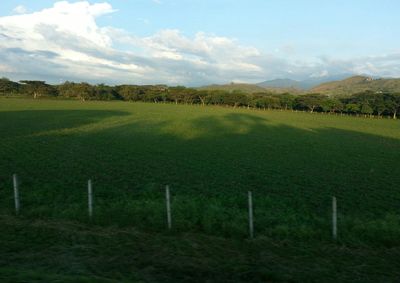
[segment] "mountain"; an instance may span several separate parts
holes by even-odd
[[[349,77],[352,74],[338,74],[331,76],[315,77],[311,77],[307,79],[301,80],[296,80],[284,78],[285,79],[277,79],[265,81],[257,84],[259,86],[267,88],[292,88],[302,90],[308,90],[323,83],[333,81],[341,80]]]
[[[290,79],[276,79],[272,80],[264,81],[262,82],[257,84],[255,84],[264,88],[293,88],[302,89],[301,82],[299,81],[294,80]]]
[[[325,94],[331,96],[346,96],[369,90],[376,92],[400,92],[400,79],[371,77],[362,75],[348,77],[344,78],[345,74],[332,77],[328,77],[310,78],[305,80],[299,81],[288,79],[278,79],[266,81],[256,84],[233,83],[221,85],[211,85],[198,88],[198,89],[211,90],[223,90],[228,91],[239,90],[248,93],[266,92],[279,93],[283,93],[288,92],[294,94],[303,94],[308,92]],[[330,78],[338,78],[332,81]]]
[[[246,93],[269,92],[278,94],[288,92],[294,94],[301,94],[302,92],[300,89],[291,87],[263,87],[259,85],[255,84],[235,83],[229,83],[231,84],[226,84],[218,85],[216,84],[200,87],[196,89],[203,90],[222,90],[231,92],[235,90],[239,90]]]
[[[202,90],[222,90],[232,92],[230,91],[239,90],[248,93],[264,92],[267,90],[266,89],[260,86],[254,84],[236,83],[229,83],[231,84],[226,84],[220,85],[216,84],[200,87],[197,89]]]
[[[376,78],[365,76],[353,76],[343,80],[324,83],[317,86],[311,89],[311,92],[324,94],[332,96],[345,96],[369,90],[376,92],[400,92],[400,79]]]

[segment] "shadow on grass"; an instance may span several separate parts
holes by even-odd
[[[26,110],[24,111],[12,111],[0,112],[0,132],[1,134],[0,138],[12,138],[27,135],[40,133],[42,131],[59,130],[71,128],[98,122],[106,118],[110,117],[127,115],[128,113],[120,111],[88,110]]]
[[[257,233],[279,238],[330,239],[330,199],[333,194],[338,198],[339,212],[339,232],[342,239],[399,244],[400,230],[399,206],[400,202],[400,140],[331,128],[320,128],[309,130],[273,124],[264,116],[241,113],[229,113],[217,116],[200,115],[196,118],[182,116],[188,135],[182,135],[178,122],[169,120],[167,111],[159,121],[140,119],[98,130],[64,135],[30,135],[37,132],[78,127],[82,125],[101,124],[106,119],[130,114],[116,111],[42,111],[0,112],[0,128],[8,137],[2,144],[0,167],[2,210],[13,211],[9,177],[16,171],[21,177],[22,212],[28,217],[48,217],[85,220],[86,192],[86,179],[94,179],[95,195],[95,223],[107,225],[136,226],[151,230],[162,230],[166,226],[162,188],[166,183],[172,187],[174,229],[182,231],[201,231],[217,235],[247,237],[246,192],[251,189],[254,195],[256,227]]]

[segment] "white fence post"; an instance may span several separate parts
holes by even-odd
[[[336,197],[332,197],[332,236],[335,241],[337,238],[337,204]]]
[[[166,203],[167,217],[167,221],[168,229],[171,230],[172,226],[171,212],[170,199],[170,192],[169,187],[170,186],[166,185]]]
[[[248,193],[248,205],[249,223],[249,232],[251,240],[253,237],[254,239],[254,231],[253,214],[253,204],[252,193],[250,190]]]
[[[13,174],[13,181],[14,193],[15,207],[16,215],[18,215],[20,210],[20,201],[19,196],[18,179],[17,174]]]
[[[89,178],[88,183],[88,214],[90,219],[92,218],[93,214],[93,193],[92,182]]]

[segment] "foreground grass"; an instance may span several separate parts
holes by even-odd
[[[27,221],[8,216],[0,216],[0,223],[2,230],[0,237],[0,278],[1,282],[182,282],[396,282],[400,275],[400,248],[390,248],[376,249],[369,247],[349,247],[328,243],[301,243],[290,241],[272,241],[264,236],[252,241],[244,241],[187,233],[181,233],[170,235],[157,233],[148,234],[132,228],[125,228],[89,226],[71,222],[56,221]]]
[[[103,280],[161,282],[195,281],[199,278],[211,281],[299,281],[329,281],[388,282],[397,276],[400,239],[400,127],[399,121],[367,119],[275,111],[252,111],[228,108],[116,102],[42,101],[14,99],[0,99],[0,185],[1,243],[1,277],[17,279],[49,276],[38,280],[84,281]],[[250,189],[254,194],[256,241],[247,241],[246,193]],[[330,240],[330,201],[332,194],[338,198],[339,218],[339,241],[334,245]],[[167,183],[172,189],[173,232],[165,235],[165,209],[163,187]],[[13,206],[11,176],[17,172],[21,180],[21,217],[13,218]],[[94,179],[95,201],[94,219],[89,226],[86,214],[86,180]]]

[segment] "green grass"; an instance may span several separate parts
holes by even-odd
[[[16,99],[0,99],[0,244],[0,280],[5,281],[110,282],[212,282],[288,282],[392,282],[400,276],[400,123],[394,120],[370,119],[280,111],[255,111],[231,108],[115,102],[89,102]],[[247,241],[247,190],[254,192],[256,240]],[[163,186],[169,184],[172,192],[173,232],[166,233],[164,193]],[[338,200],[338,243],[332,243],[330,233],[330,204],[333,194]],[[20,176],[21,216],[13,217],[13,200],[11,176],[14,172]],[[87,218],[86,181],[93,178],[95,195],[94,218],[91,224]]]

